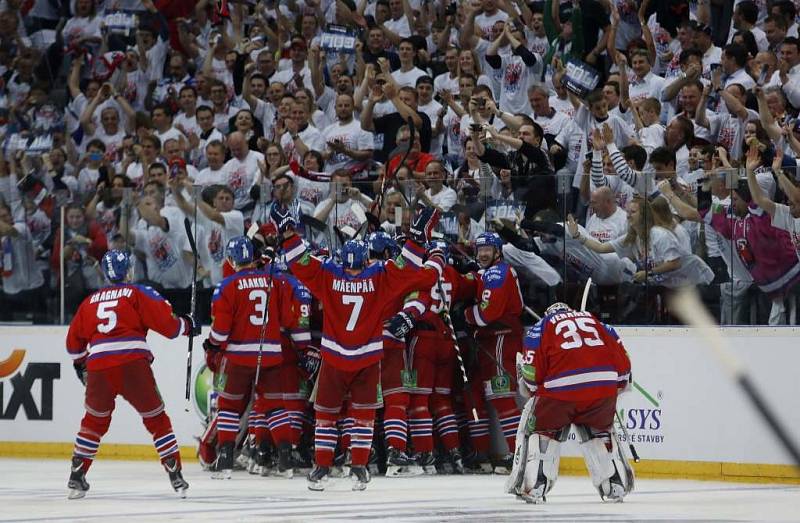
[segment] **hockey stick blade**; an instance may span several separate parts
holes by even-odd
[[[795,442],[790,438],[788,430],[777,417],[773,409],[767,402],[746,371],[744,366],[728,348],[716,322],[702,304],[695,289],[687,287],[677,291],[670,301],[671,308],[683,323],[699,329],[700,334],[715,356],[742,390],[754,408],[766,423],[787,454],[791,457],[797,467],[800,467],[800,450]]]

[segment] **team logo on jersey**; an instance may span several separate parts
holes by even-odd
[[[306,251],[297,263],[304,266],[309,264],[310,263],[311,255],[308,251]]]
[[[60,363],[29,362],[23,370],[22,364],[26,354],[26,350],[18,349],[13,349],[10,356],[0,362],[0,420],[15,420],[21,408],[28,420],[53,420],[53,414],[54,380],[60,379]],[[5,394],[10,386],[10,395],[7,399]]]

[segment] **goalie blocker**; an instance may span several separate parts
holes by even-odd
[[[613,426],[618,392],[626,389],[630,379],[630,362],[621,341],[613,328],[602,323],[590,313],[574,311],[564,304],[558,303],[548,308],[542,320],[529,330],[524,341],[524,352],[518,361],[519,371],[526,389],[533,393],[522,413],[517,435],[512,472],[506,483],[506,491],[532,503],[543,502],[557,479],[561,443],[566,440],[571,424],[576,426],[580,444],[593,484],[604,500],[620,501],[633,489],[634,476]]]

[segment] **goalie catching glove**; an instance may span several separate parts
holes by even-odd
[[[399,312],[388,320],[385,324],[387,331],[397,338],[402,340],[414,327],[414,321],[409,314],[403,312]]]

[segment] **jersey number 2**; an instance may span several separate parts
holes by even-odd
[[[561,344],[561,348],[566,350],[579,348],[585,345],[591,347],[603,346],[604,342],[600,338],[593,319],[584,317],[585,318],[567,319],[563,320],[556,324],[555,329],[556,334],[564,337],[566,341]]]

